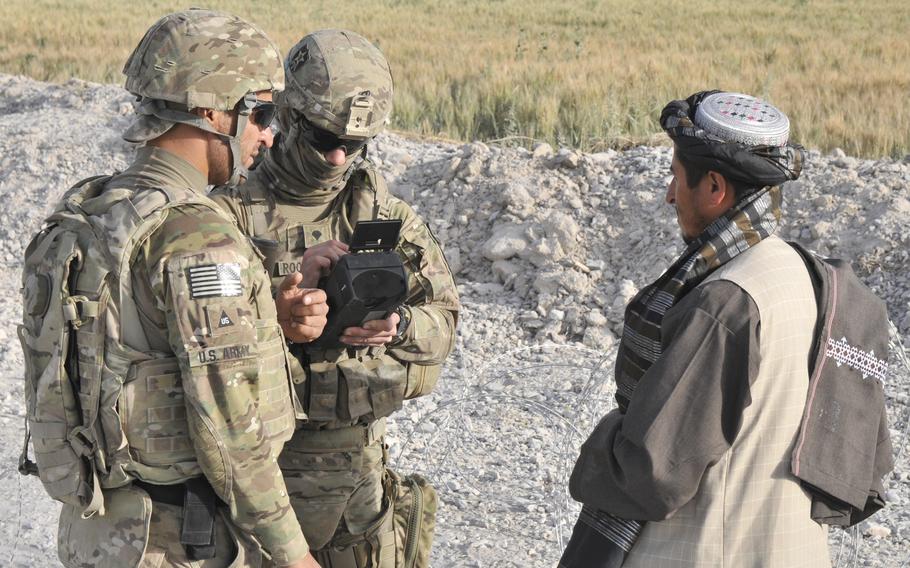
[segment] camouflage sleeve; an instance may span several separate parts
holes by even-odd
[[[409,206],[399,200],[393,200],[391,208],[392,216],[404,219],[397,250],[407,269],[409,290],[406,302],[410,313],[410,322],[401,341],[390,347],[389,354],[403,362],[419,365],[441,365],[454,347],[457,318],[460,305],[454,279],[439,243],[427,224],[423,222]]]
[[[239,528],[255,536],[277,565],[286,565],[306,555],[308,547],[289,501],[285,484],[276,460],[282,446],[294,430],[294,416],[283,336],[278,327],[267,279],[255,254],[233,225],[214,209],[187,206],[169,213],[164,225],[156,231],[144,248],[150,274],[154,274],[152,288],[166,315],[168,340],[180,363],[184,386],[188,424],[199,464],[220,498],[229,505],[232,518]]]
[[[242,213],[241,200],[237,187],[219,186],[212,190],[208,195],[220,208],[235,220],[243,233],[249,235],[246,216]]]

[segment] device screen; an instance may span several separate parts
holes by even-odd
[[[399,218],[392,220],[380,220],[360,221],[355,227],[349,246],[350,252],[357,252],[365,250],[391,250],[397,242],[402,222]]]

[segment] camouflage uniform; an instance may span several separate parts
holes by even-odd
[[[294,381],[309,418],[284,448],[279,461],[299,520],[311,548],[342,547],[366,533],[374,536],[383,506],[383,484],[386,459],[382,441],[386,417],[402,406],[402,400],[428,393],[434,387],[442,364],[453,348],[459,302],[453,278],[436,237],[408,204],[391,196],[380,174],[361,152],[349,156],[345,165],[332,168],[305,139],[303,121],[348,139],[367,141],[380,131],[391,108],[391,77],[383,54],[356,33],[328,30],[309,35],[292,49],[285,64],[289,89],[278,98],[281,132],[275,144],[244,185],[216,190],[211,197],[235,216],[242,231],[251,236],[265,257],[274,290],[284,277],[300,268],[300,260],[306,248],[331,239],[349,242],[355,222],[368,219],[402,219],[402,228],[396,250],[407,268],[409,292],[404,309],[410,321],[401,337],[382,347],[323,350],[302,345],[292,345]],[[350,113],[351,101],[359,95],[367,118],[359,121]],[[372,559],[364,561],[362,549],[353,554],[362,559],[352,565],[378,565],[374,546]],[[320,562],[340,562],[318,554]]]
[[[107,337],[78,336],[80,380],[87,381],[83,368],[101,368],[99,424],[93,463],[106,506],[88,519],[77,506],[65,504],[60,522],[59,555],[66,566],[260,566],[264,549],[278,565],[304,558],[308,548],[290,502],[276,458],[303,412],[296,412],[285,344],[261,258],[231,219],[205,195],[208,180],[194,165],[165,150],[144,146],[126,172],[80,184],[68,193],[59,210],[81,211],[89,220],[98,250],[86,255],[75,288],[85,286],[104,265],[112,292],[102,315],[109,321]],[[141,96],[140,118],[125,136],[137,140],[154,139],[179,121],[208,130],[190,111],[195,106],[230,111],[251,92],[283,88],[278,50],[260,30],[232,16],[198,9],[166,16],[150,29],[126,65],[127,89]],[[199,479],[203,475],[221,501],[216,514],[215,559],[189,561],[179,535],[184,508],[149,499],[163,488]],[[242,134],[246,119],[241,113],[235,136],[219,135],[231,142]]]

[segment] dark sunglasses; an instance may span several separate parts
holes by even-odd
[[[262,101],[256,98],[256,94],[248,93],[245,97],[238,102],[235,108],[238,114],[248,114],[250,122],[262,129],[268,128],[272,123],[277,113],[277,105],[269,101]]]
[[[328,131],[317,127],[305,119],[301,119],[301,135],[305,141],[318,151],[323,153],[343,147],[347,156],[355,153],[362,149],[370,139],[353,140],[351,139],[343,139]]]
[[[275,103],[262,101],[255,104],[251,110],[250,117],[251,122],[262,129],[268,128],[272,123],[277,113],[277,106]]]

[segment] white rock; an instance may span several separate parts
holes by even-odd
[[[584,333],[583,340],[583,344],[589,348],[608,351],[615,344],[616,338],[610,330],[605,328],[597,327],[587,327]]]
[[[580,231],[577,221],[571,216],[565,213],[558,211],[551,211],[541,223],[548,237],[554,238],[558,240],[564,251],[570,253],[576,248],[578,235]]]
[[[863,533],[864,535],[877,539],[887,538],[891,536],[891,529],[877,523],[868,522],[868,525],[864,521]]]
[[[551,321],[563,321],[566,315],[565,311],[553,308],[555,309],[551,309],[548,315],[548,319]]]
[[[446,247],[444,253],[446,260],[453,274],[458,274],[461,270],[462,266],[461,251],[457,246],[453,246],[449,247]]]
[[[490,260],[505,260],[523,252],[527,248],[528,244],[524,236],[525,229],[521,225],[507,224],[499,227],[489,239],[484,244],[482,250],[484,257]]]
[[[496,276],[499,282],[505,283],[518,276],[522,271],[521,266],[515,262],[503,259],[493,262],[492,267],[493,274]]]
[[[558,271],[546,271],[538,274],[533,283],[533,287],[541,294],[546,294],[551,295],[556,293],[561,286],[562,276]]]
[[[532,154],[534,158],[544,158],[548,157],[553,154],[553,149],[549,144],[545,143],[539,143],[534,145]]]
[[[607,326],[607,319],[602,312],[595,310],[589,310],[585,315],[585,321],[589,326],[602,327]]]
[[[551,167],[558,167],[574,169],[578,167],[580,163],[580,157],[577,152],[567,148],[561,148],[557,154],[551,159],[550,164]]]

